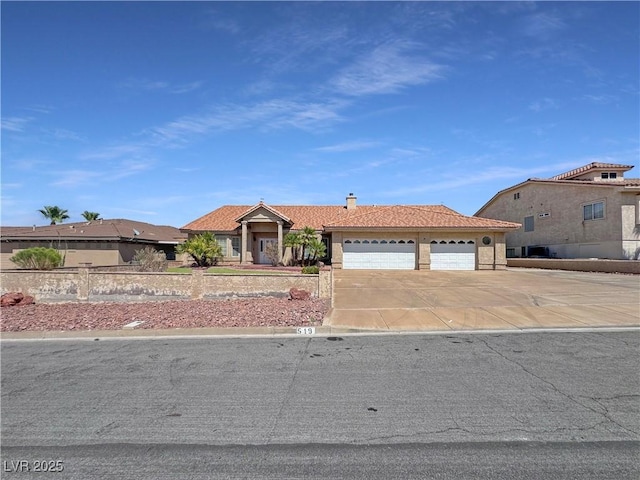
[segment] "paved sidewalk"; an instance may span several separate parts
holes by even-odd
[[[423,271],[374,271],[334,270],[333,308],[323,325],[334,327],[395,331],[433,331],[495,329],[518,330],[536,328],[623,327],[640,326],[640,276],[626,275],[523,269],[511,269],[504,271],[435,272]]]

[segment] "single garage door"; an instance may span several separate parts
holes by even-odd
[[[432,241],[430,246],[431,270],[475,270],[476,260],[476,246],[474,242],[461,240],[456,241],[452,240],[442,241]]]
[[[414,240],[380,239],[346,239],[343,243],[343,269],[391,269],[414,270],[416,265],[416,255],[415,244]]]

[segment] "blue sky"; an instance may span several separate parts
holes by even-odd
[[[640,117],[639,78],[640,2],[443,2],[2,2],[2,225],[43,225],[48,222],[36,211],[48,204],[69,210],[70,221],[81,221],[83,210],[99,212],[103,218],[124,218],[179,227],[224,204],[342,204],[347,193],[354,192],[361,204],[442,204],[471,215],[498,191],[531,177],[547,177],[596,160],[637,166],[630,174],[638,178]]]

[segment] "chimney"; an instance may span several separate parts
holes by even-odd
[[[349,194],[346,198],[346,206],[347,210],[355,210],[356,208],[356,201],[357,197],[355,197],[353,193],[349,193]]]

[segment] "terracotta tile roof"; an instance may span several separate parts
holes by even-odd
[[[445,206],[439,205],[425,206],[380,206],[362,205],[353,210],[348,210],[343,206],[272,206],[271,208],[290,218],[293,222],[292,230],[300,229],[308,225],[318,230],[345,228],[468,228],[508,229],[517,228],[521,225],[515,223],[464,216]],[[225,205],[185,225],[182,229],[192,231],[234,231],[240,227],[236,220],[253,207]]]
[[[123,219],[105,219],[101,221],[66,223],[52,225],[32,227],[1,227],[0,236],[4,239],[31,239],[48,240],[52,239],[71,240],[129,240],[134,238],[138,241],[153,243],[179,243],[186,239],[186,235],[177,228],[169,226],[160,226],[147,223]]]
[[[625,171],[630,170],[634,166],[609,163],[596,162],[592,162],[592,163],[558,175],[550,178],[553,180],[558,180],[569,179],[575,176],[580,175],[588,171],[596,169],[604,169],[621,170]]]
[[[225,205],[185,225],[181,230],[198,231],[232,231],[241,227],[237,220],[245,214],[254,209],[256,206],[240,205]],[[292,229],[301,229],[305,226],[309,226],[319,230],[323,229],[323,224],[329,219],[335,218],[341,210],[345,210],[344,206],[269,206],[272,211],[274,210],[280,214],[290,219],[293,223]]]
[[[354,211],[348,211],[338,219],[326,224],[327,229],[350,228],[397,228],[401,229],[416,228],[451,228],[512,229],[519,228],[520,224],[509,222],[476,217],[466,216],[452,210],[444,206],[401,206],[390,206],[378,207],[366,212],[359,211],[359,208]]]

